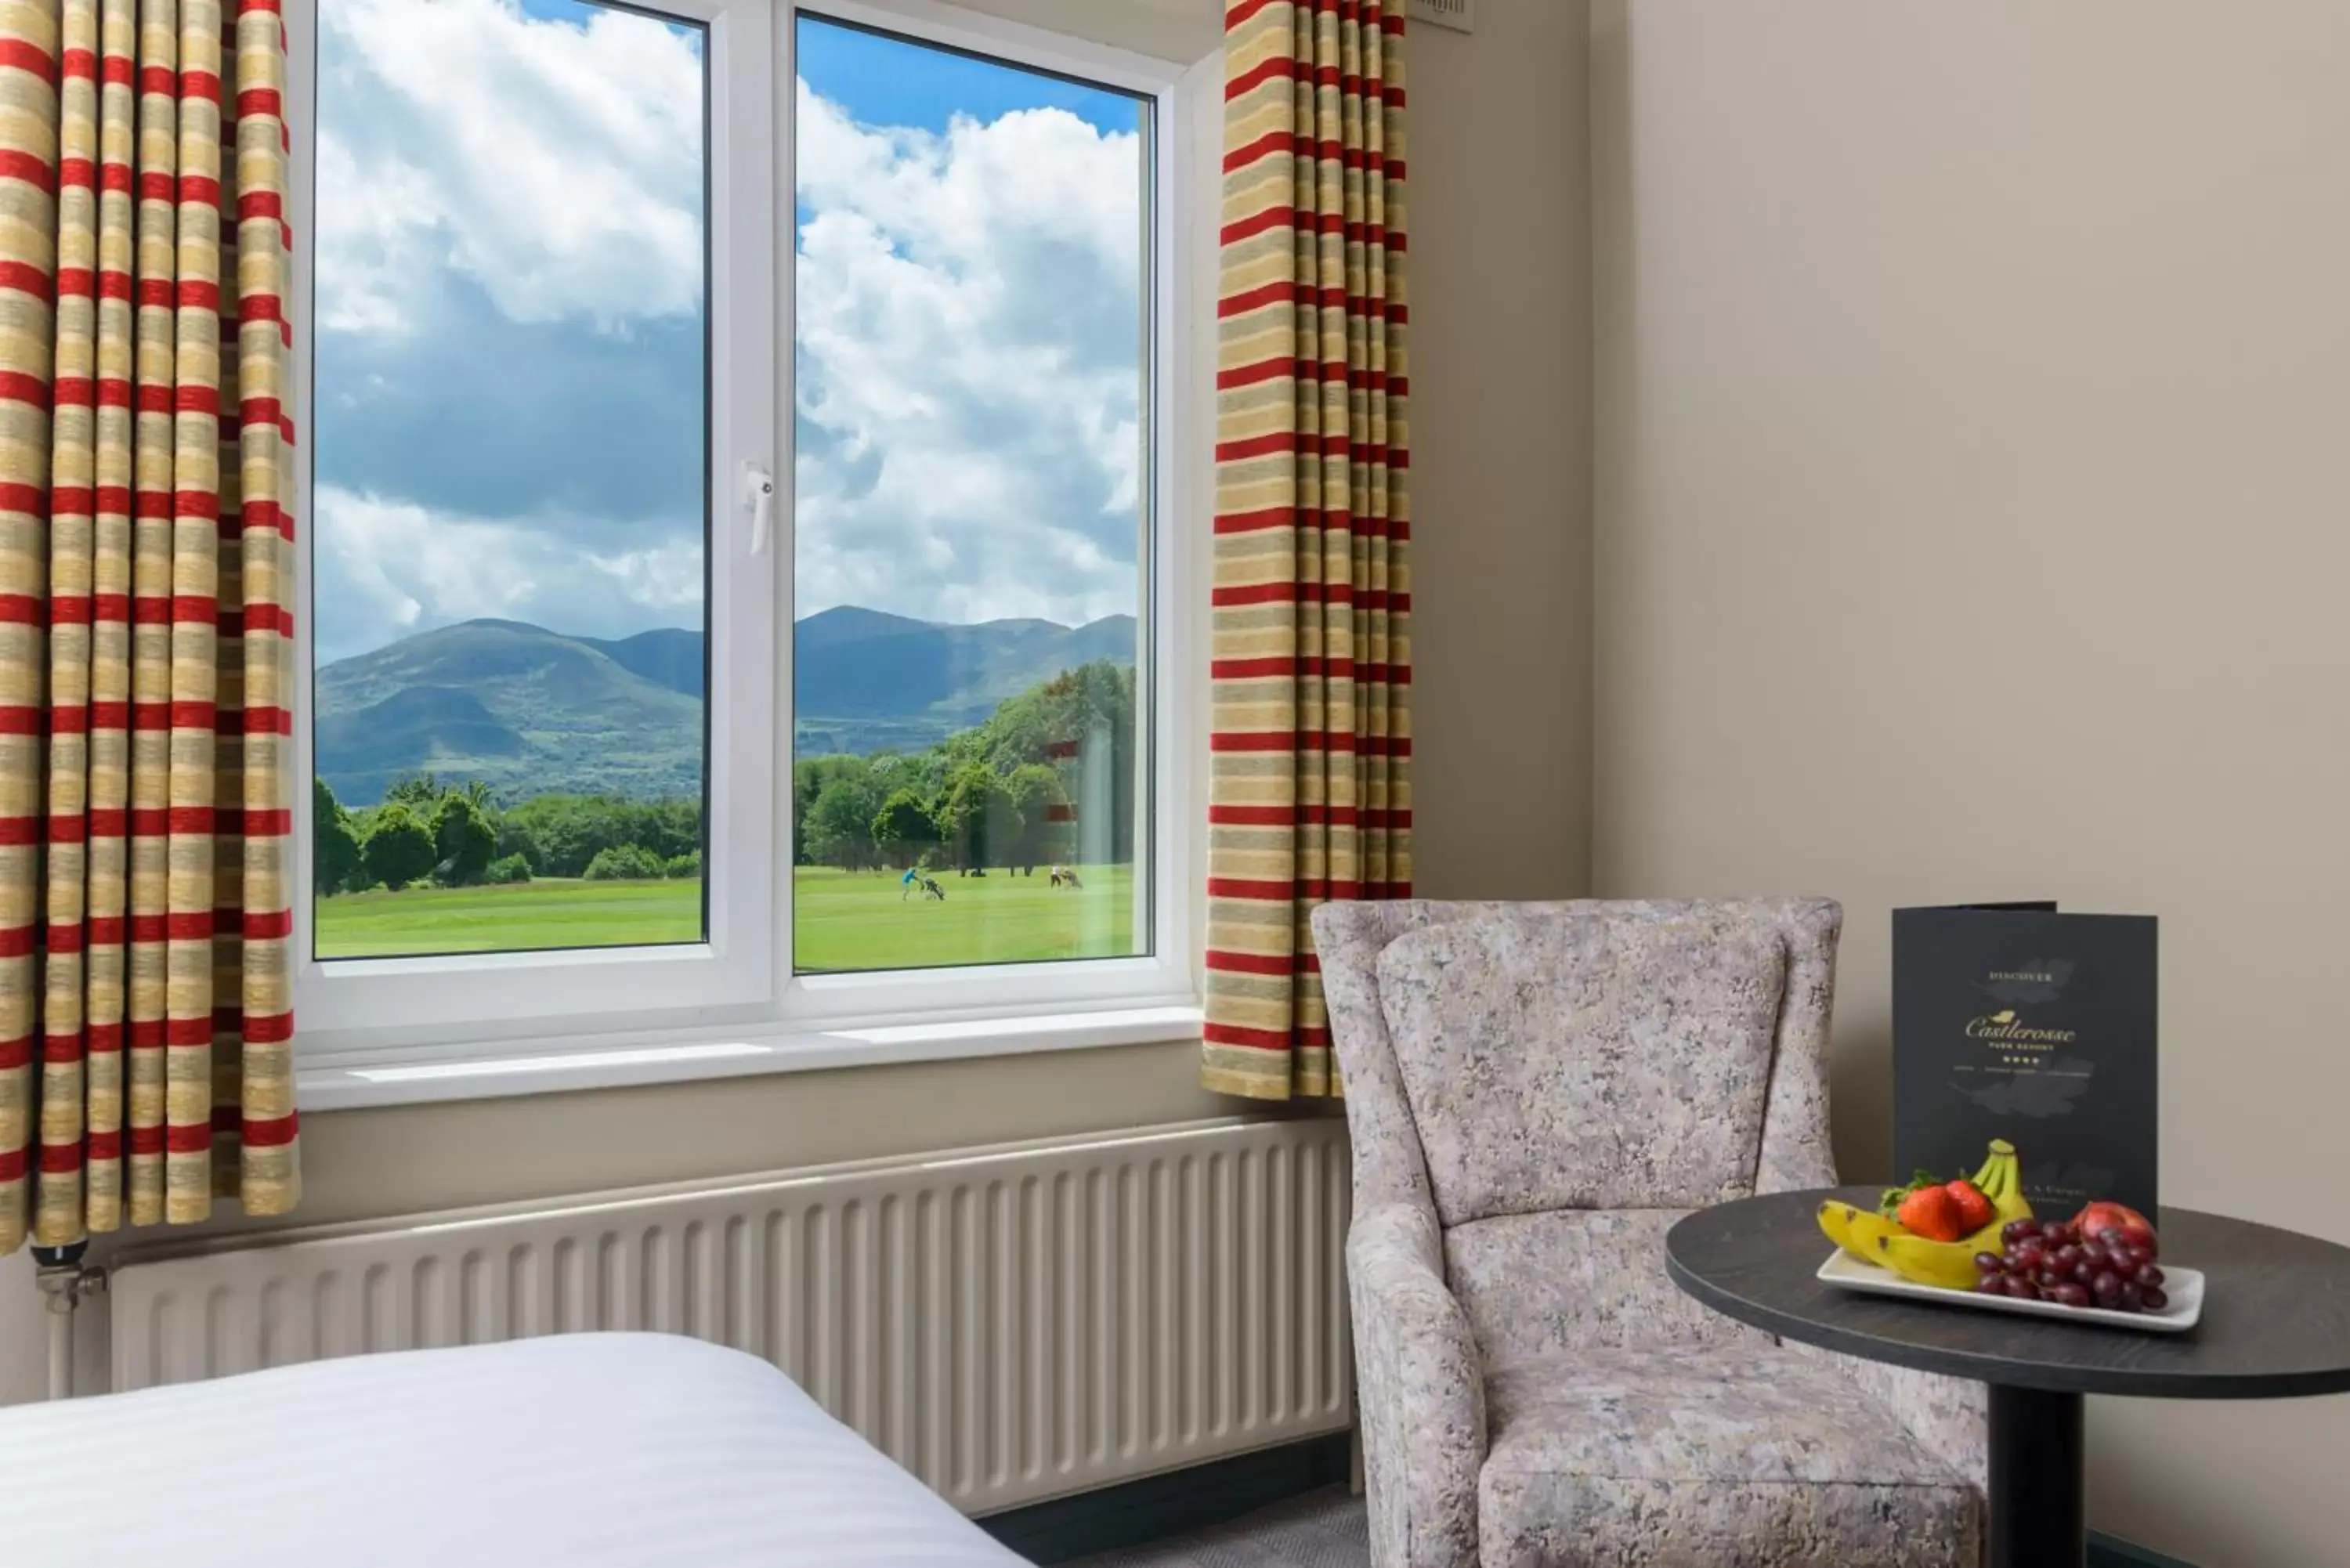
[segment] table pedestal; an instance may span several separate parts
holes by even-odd
[[[1989,1388],[1989,1514],[1985,1557],[1990,1568],[2083,1568],[2085,1559],[2084,1403],[2083,1396],[1992,1385]]]

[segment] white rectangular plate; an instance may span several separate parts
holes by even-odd
[[[2079,1308],[2049,1302],[1988,1295],[1918,1283],[1838,1250],[1817,1270],[1817,1279],[1846,1290],[1927,1301],[1947,1305],[2106,1325],[2147,1333],[2174,1334],[2192,1329],[2199,1320],[2206,1279],[2199,1271],[2162,1264],[2168,1305],[2159,1313],[2126,1313],[2090,1307]]]

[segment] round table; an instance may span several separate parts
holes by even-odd
[[[1819,1202],[1833,1196],[1871,1210],[1884,1189],[1879,1186],[1773,1194],[1722,1204],[1680,1220],[1666,1237],[1668,1272],[1681,1289],[1714,1311],[1788,1339],[1879,1362],[1983,1382],[1989,1386],[1989,1511],[1986,1559],[1992,1568],[2076,1568],[2085,1562],[2083,1396],[2092,1394],[2147,1397],[2236,1399],[2290,1397],[2350,1392],[2350,1248],[2280,1229],[2187,1210],[2163,1208],[2158,1223],[2162,1265],[2199,1269],[2208,1276],[2200,1324],[2183,1334],[2154,1334],[1851,1293],[1814,1277],[1832,1246],[1815,1224]]]

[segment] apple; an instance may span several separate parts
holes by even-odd
[[[2087,1204],[2072,1221],[2085,1240],[2097,1237],[2099,1233],[2109,1229],[2118,1231],[2125,1244],[2144,1249],[2151,1255],[2159,1253],[2154,1227],[2141,1213],[2125,1205],[2101,1200]]]

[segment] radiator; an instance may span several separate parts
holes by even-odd
[[[681,1334],[751,1351],[783,1369],[834,1414],[968,1513],[983,1513],[1346,1428],[1351,1417],[1351,1369],[1343,1272],[1349,1165],[1343,1121],[1232,1118],[1073,1140],[999,1147],[307,1231],[124,1258],[112,1278],[112,1387],[129,1389],[350,1354],[473,1344],[579,1330],[640,1329]]]

